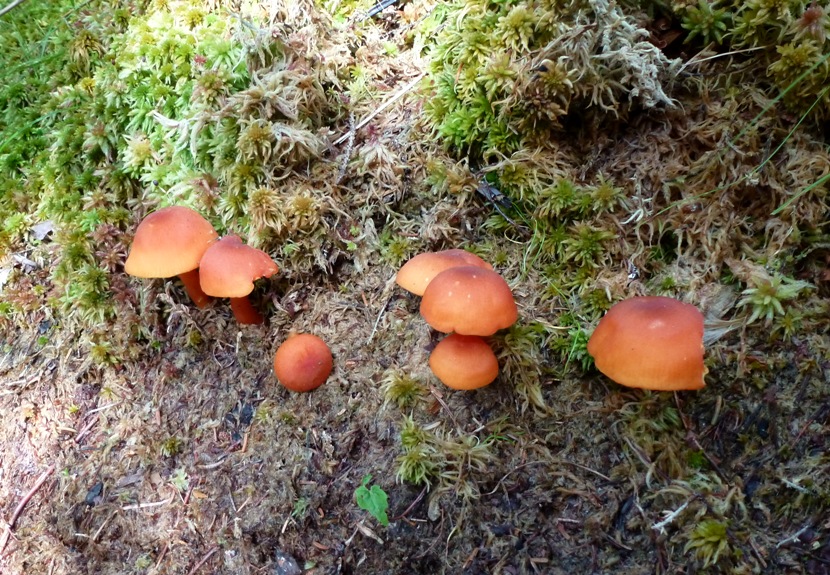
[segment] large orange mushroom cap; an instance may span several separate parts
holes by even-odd
[[[290,390],[298,392],[306,392],[315,389],[324,383],[333,369],[333,358],[329,347],[320,337],[310,334],[297,334],[291,336],[280,345],[274,357],[274,369],[276,377],[283,386]]]
[[[277,264],[263,251],[244,244],[238,236],[230,235],[222,238],[209,247],[202,258],[200,268],[200,277],[201,287],[206,294],[216,297],[229,297],[233,314],[240,324],[260,324],[264,322],[264,318],[251,304],[247,296],[253,291],[255,279],[270,277],[279,271]]]
[[[481,337],[461,335],[454,333],[449,335],[436,345],[429,358],[429,365],[435,375],[446,385],[451,388],[461,390],[472,390],[488,385],[497,377],[499,369],[496,356],[488,344]]]
[[[455,332],[464,335],[488,336],[501,329],[509,327],[517,320],[518,312],[511,290],[503,278],[497,272],[474,266],[460,266],[449,268],[438,274],[428,285],[423,295],[420,307],[420,311],[426,322],[435,329],[445,333]]]
[[[441,272],[451,267],[464,266],[474,266],[489,270],[493,269],[491,265],[476,255],[461,249],[450,249],[436,252],[429,252],[418,254],[401,267],[396,276],[396,283],[404,289],[416,295],[422,296],[428,284]]]
[[[705,386],[704,377],[706,370],[703,361],[703,316],[696,307],[671,298],[659,296],[633,297],[615,304],[600,321],[587,345],[588,352],[594,359],[596,367],[609,378],[623,386],[665,391],[699,389]]]
[[[126,273],[140,278],[165,278],[177,276],[181,279],[190,297],[198,307],[204,307],[211,299],[200,288],[198,269],[201,258],[210,245],[217,240],[218,234],[207,220],[190,208],[179,206],[170,206],[156,211],[148,215],[138,226],[125,266]]]
[[[179,206],[170,206],[151,213],[139,224],[125,266],[125,271],[131,275],[143,278],[169,278],[199,268],[201,258],[210,245],[217,240],[218,234],[207,220],[190,208]]]

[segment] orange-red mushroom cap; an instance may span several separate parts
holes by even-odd
[[[700,389],[705,385],[703,378],[707,370],[703,362],[703,316],[696,307],[671,298],[659,296],[633,297],[615,304],[600,321],[588,342],[587,349],[599,371],[614,381],[624,386],[663,391]]]
[[[396,278],[396,283],[404,289],[416,295],[422,296],[428,284],[441,272],[449,268],[467,265],[492,270],[492,266],[476,255],[461,249],[451,249],[442,251],[421,253],[417,255],[404,264],[398,272]]]
[[[217,241],[218,235],[210,223],[192,209],[181,206],[170,206],[151,213],[139,224],[125,266],[125,271],[131,275],[143,278],[168,278],[189,272],[199,267],[201,258],[210,245]]]
[[[438,274],[427,286],[420,305],[420,311],[426,322],[435,329],[445,333],[456,332],[463,335],[489,336],[501,329],[509,327],[517,320],[518,312],[511,290],[503,278],[494,271],[473,266],[459,266],[447,269]]]
[[[497,377],[499,368],[496,356],[488,344],[481,337],[461,335],[454,333],[449,335],[436,345],[429,358],[429,365],[435,375],[446,385],[451,388],[461,390],[472,390],[488,385]]]
[[[200,284],[206,294],[217,297],[242,298],[253,292],[255,279],[270,277],[278,272],[278,266],[264,251],[245,245],[237,235],[228,235],[215,242],[204,254],[200,263]]]
[[[333,368],[333,360],[331,352],[327,344],[320,337],[310,334],[296,334],[289,337],[278,349],[274,357],[274,371],[279,382],[287,389],[298,392],[305,392],[313,390],[323,384],[330,374]]]

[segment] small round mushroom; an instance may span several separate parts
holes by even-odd
[[[297,392],[306,392],[315,389],[324,383],[333,369],[333,360],[331,352],[326,343],[320,337],[310,334],[294,334],[284,341],[277,350],[274,357],[274,371],[279,382],[288,389]]]
[[[396,276],[396,283],[404,289],[416,295],[422,296],[427,286],[437,274],[449,268],[466,265],[479,267],[484,269],[493,270],[492,266],[476,255],[461,249],[450,249],[436,252],[429,252],[418,254],[401,267]]]
[[[485,386],[493,382],[498,374],[499,368],[496,356],[488,344],[481,337],[462,335],[455,333],[449,335],[436,345],[429,358],[429,365],[435,375],[448,387],[459,390],[471,390]]]
[[[240,324],[262,324],[265,318],[253,307],[247,296],[254,290],[254,281],[260,278],[268,278],[278,272],[278,265],[263,251],[244,244],[237,235],[228,235],[217,241],[206,250],[202,258],[200,268],[201,287],[206,294],[216,297],[228,297],[235,317]]]
[[[449,268],[436,275],[426,288],[420,306],[420,311],[426,322],[435,329],[445,333],[455,332],[464,335],[490,336],[500,329],[509,327],[517,320],[518,314],[511,290],[503,278],[494,271],[473,266],[459,266]]]
[[[179,206],[170,206],[151,213],[137,227],[131,249],[124,266],[126,273],[135,277],[148,278],[167,278],[177,276],[181,279],[189,296],[198,307],[203,308],[211,299],[200,287],[198,268],[203,255],[210,245],[217,240],[218,234],[207,220],[190,208]]]
[[[705,386],[704,376],[707,371],[703,362],[703,316],[696,307],[671,298],[659,296],[633,297],[615,304],[600,321],[588,342],[587,349],[599,371],[617,383],[629,387],[666,391],[699,389]]]

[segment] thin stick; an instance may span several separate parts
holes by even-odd
[[[776,544],[776,549],[794,542],[798,540],[800,536],[813,526],[813,521],[811,520],[806,524],[798,531],[792,535],[782,540]]]
[[[602,478],[608,481],[612,481],[611,478],[595,470],[583,465],[571,461],[565,460],[561,460],[565,463],[576,467],[596,475],[601,478]]]
[[[10,520],[6,526],[1,540],[0,538],[0,554],[5,549],[16,522],[23,510],[25,506],[37,491],[44,484],[47,479],[55,470],[55,466],[51,465],[47,470],[42,473],[28,493],[26,493],[14,511]]]
[[[143,509],[162,506],[166,505],[172,502],[173,498],[172,497],[162,501],[151,502],[136,504],[127,505],[122,507],[122,510],[126,511]]]
[[[425,76],[427,72],[423,72],[413,80],[398,91],[380,106],[364,118],[350,131],[339,138],[334,143],[335,146],[339,145],[349,139],[350,135],[359,130],[370,122],[376,116],[390,106],[418,84]]]
[[[99,416],[96,415],[89,420],[89,421],[76,436],[75,441],[76,443],[80,443],[81,439],[89,433],[94,425],[98,422]]]
[[[397,521],[405,517],[423,498],[428,488],[424,487],[419,494],[415,500],[398,516],[391,519],[392,522]]]
[[[547,462],[541,461],[531,461],[514,467],[503,476],[499,481],[492,491],[483,495],[488,496],[494,494],[502,485],[505,479],[512,473],[526,467],[538,464],[548,463]]]
[[[372,340],[377,330],[382,317],[385,312],[390,300],[392,296],[392,292],[395,286],[396,276],[392,276],[387,282],[382,293],[382,297],[385,296],[385,301],[381,308],[375,321],[369,337],[367,340],[367,345],[372,342]]]
[[[168,541],[163,548],[158,558],[155,566],[156,570],[158,570],[162,560],[167,552],[169,547],[169,541]]]
[[[219,549],[218,547],[214,547],[191,569],[188,573],[188,575],[194,575]]]
[[[682,72],[686,68],[692,65],[697,65],[714,59],[721,58],[764,49],[768,48],[768,46],[757,46],[759,47],[754,47],[738,50],[717,54],[699,59],[692,58],[688,61],[678,70],[678,74]]]
[[[93,536],[92,539],[93,542],[97,541],[97,540],[100,536],[104,528],[110,520],[111,520],[117,515],[114,511],[101,525]]]
[[[124,403],[123,401],[118,401],[116,402],[110,403],[88,411],[86,415],[88,416],[92,414],[106,410]]]
[[[440,404],[447,412],[451,418],[456,428],[460,430],[461,429],[453,413],[442,397],[442,395],[434,386],[430,385],[429,388],[430,392]]]
[[[26,0],[15,0],[8,5],[0,10],[0,16],[2,16],[21,4]]]
[[[694,497],[686,501],[679,507],[673,511],[669,512],[664,512],[664,519],[658,523],[652,525],[652,529],[665,534],[665,527],[673,522],[687,507],[693,501]]]

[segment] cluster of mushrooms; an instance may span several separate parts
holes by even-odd
[[[486,386],[495,380],[500,369],[495,355],[485,338],[516,323],[518,314],[513,295],[505,280],[479,257],[460,248],[419,254],[407,262],[398,272],[395,280],[400,287],[421,297],[420,314],[433,329],[448,334],[430,353],[429,364],[436,377],[449,387],[466,391]],[[210,223],[193,209],[173,205],[150,213],[139,225],[124,269],[128,274],[143,278],[180,277],[191,300],[202,309],[214,298],[229,298],[234,316],[240,324],[261,324],[265,320],[248,299],[257,279],[270,277],[278,272],[278,266],[265,252],[247,245],[235,234],[220,238]],[[703,316],[696,307],[665,296],[634,297],[615,304],[601,320],[586,345],[600,372],[623,386],[665,391],[702,389],[706,370],[703,361]],[[305,392],[321,386],[333,369],[332,352],[323,340],[312,334],[291,334],[279,347],[274,358],[274,371],[281,384],[292,391]]]
[[[440,342],[431,353],[429,363],[434,374],[448,387],[465,390],[475,389],[493,382],[498,374],[498,364],[494,353],[483,338],[513,324],[517,318],[517,310],[510,290],[505,281],[481,258],[463,250],[454,249],[418,255],[405,264],[395,277],[399,286],[422,297],[420,311],[427,323],[438,331],[450,334]],[[627,299],[614,305],[600,321],[586,346],[600,372],[623,386],[664,391],[702,389],[706,372],[703,360],[703,316],[697,308],[669,297],[645,296]]]
[[[181,206],[170,206],[151,213],[139,224],[125,266],[125,271],[130,275],[142,278],[162,278],[179,277],[192,301],[200,308],[204,308],[214,298],[230,298],[230,305],[235,318],[241,324],[262,324],[264,319],[247,298],[254,288],[254,281],[272,276],[278,272],[278,265],[263,251],[244,244],[237,235],[228,235],[221,238],[210,223],[200,214],[189,208]],[[279,348],[274,356],[274,370],[280,383],[292,391],[309,391],[321,385],[332,371],[333,361],[330,349],[319,337],[309,334],[291,334]]]
[[[459,248],[437,252],[421,253],[410,260],[397,272],[396,283],[402,288],[421,297],[420,311],[427,324],[440,332],[450,334],[439,342],[430,354],[429,365],[436,377],[449,387],[461,390],[471,390],[490,384],[497,377],[499,369],[496,356],[484,337],[492,335],[497,331],[511,326],[517,320],[518,312],[511,290],[503,278],[493,270],[491,265],[475,255]]]

